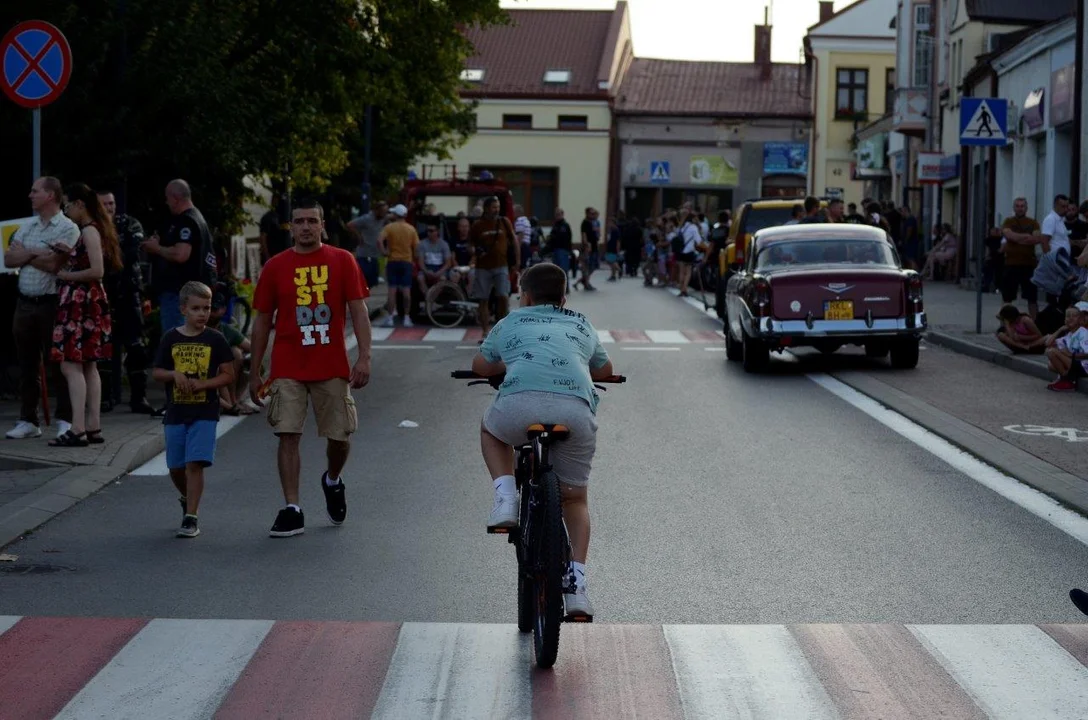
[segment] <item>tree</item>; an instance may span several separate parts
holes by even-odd
[[[376,136],[378,178],[396,175],[415,155],[456,142],[470,125],[458,97],[460,71],[471,48],[458,29],[465,24],[500,22],[505,15],[494,0],[89,0],[37,0],[32,14],[62,28],[72,45],[75,69],[63,98],[43,110],[43,170],[66,181],[85,180],[97,187],[127,188],[128,208],[145,219],[162,216],[162,188],[171,177],[188,178],[209,221],[225,233],[237,230],[243,217],[242,204],[249,193],[245,178],[277,178],[289,173],[294,186],[314,193],[327,189],[334,178],[361,172],[361,123],[367,102],[379,107],[380,131]],[[0,103],[0,125],[5,137],[0,146],[0,218],[26,214],[25,194],[30,180],[30,113],[5,100]],[[0,31],[27,17],[12,2],[0,7]]]

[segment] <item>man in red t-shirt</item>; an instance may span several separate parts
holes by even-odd
[[[349,388],[364,387],[370,379],[371,329],[365,299],[370,293],[352,254],[322,243],[324,228],[322,206],[311,201],[294,208],[291,225],[294,247],[271,258],[262,270],[252,305],[257,312],[252,335],[251,394],[257,399],[265,383],[260,371],[274,321],[276,333],[272,352],[267,418],[279,439],[278,462],[281,483],[287,507],[280,511],[269,533],[273,537],[287,537],[304,533],[304,517],[299,504],[300,440],[311,401],[320,437],[326,438],[328,465],[321,482],[330,521],[339,526],[346,517],[345,488],[340,475],[349,455],[350,437],[357,428],[357,410]],[[347,312],[358,342],[358,360],[350,367],[344,334]]]

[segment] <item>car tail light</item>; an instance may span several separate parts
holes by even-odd
[[[769,317],[771,314],[771,288],[769,283],[765,278],[760,278],[755,281],[754,288],[754,300],[758,317]]]
[[[746,251],[752,235],[745,233],[740,233],[735,244],[736,248],[735,253],[735,262],[739,264],[745,262]]]
[[[913,273],[907,277],[905,281],[906,287],[906,294],[909,310],[915,313],[919,313],[923,311],[923,295],[922,280],[920,275]]]

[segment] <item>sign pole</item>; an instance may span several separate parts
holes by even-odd
[[[986,222],[975,222],[976,250],[976,335],[981,335],[982,318],[983,254],[985,250],[985,242],[984,237],[988,237],[989,231],[989,222],[985,215],[985,206],[988,193],[988,169],[984,166],[981,174],[981,187],[976,193],[976,217],[980,217]],[[985,152],[972,147],[970,155],[973,168],[976,154]],[[985,225],[985,235],[981,235],[981,229]],[[972,223],[968,222],[968,230],[969,232]]]
[[[36,182],[41,175],[41,108],[35,108],[32,110],[33,140],[33,156],[32,165],[33,175],[32,182]]]

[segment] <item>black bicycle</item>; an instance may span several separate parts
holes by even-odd
[[[515,479],[520,496],[519,524],[512,528],[489,528],[488,533],[507,534],[516,551],[518,570],[518,627],[521,632],[533,632],[537,667],[551,668],[557,657],[561,622],[592,622],[592,615],[564,615],[563,599],[572,553],[562,511],[559,480],[549,463],[549,451],[552,445],[570,438],[570,430],[563,425],[536,423],[527,427],[528,443],[516,449]],[[450,375],[455,379],[470,380],[469,385],[489,384],[496,389],[503,383],[504,375],[485,377],[470,371],[455,371]],[[626,377],[617,375],[594,383],[602,391],[607,389],[597,383],[625,383]]]

